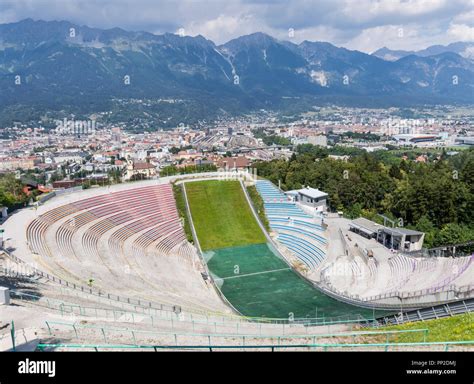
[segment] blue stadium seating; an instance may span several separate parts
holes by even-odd
[[[324,228],[320,225],[300,220],[293,220],[293,224],[295,225],[302,226],[313,229],[319,231],[324,231]],[[288,224],[291,222],[286,218],[271,218],[270,220],[270,224],[275,223],[284,223]]]
[[[273,227],[272,228],[277,230],[279,229],[284,230],[290,232],[294,232],[295,234],[299,234],[304,235],[311,238],[324,245],[327,244],[327,240],[323,237],[321,236],[308,231],[307,230],[289,226],[275,224],[271,226]]]
[[[296,236],[291,234],[283,233],[279,233],[278,237],[279,241],[281,239],[292,242],[297,245],[298,245],[304,249],[310,254],[314,255],[314,256],[318,261],[318,263],[324,259],[325,255],[324,251],[319,248],[315,245],[307,240]]]
[[[312,223],[302,219],[313,219],[313,216],[308,215],[295,203],[289,200],[286,195],[277,188],[269,181],[259,180],[256,184],[257,190],[262,197],[266,214],[269,220],[270,227],[279,233],[278,241],[289,249],[306,265],[312,269],[316,268],[325,257],[325,251],[306,239],[301,236],[306,236],[324,246],[328,243],[323,235],[324,229],[321,225]],[[281,233],[282,230],[291,233]],[[320,234],[314,233],[319,232]]]

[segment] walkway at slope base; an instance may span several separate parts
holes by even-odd
[[[372,318],[373,312],[368,310],[342,303],[323,294],[292,270],[273,248],[271,244],[265,243],[243,245],[214,249],[203,250],[203,256],[207,263],[208,268],[217,286],[235,309],[245,316],[287,319],[316,318],[326,321],[334,321],[346,319],[355,319],[361,317]],[[193,204],[208,204],[209,211],[215,210],[214,204],[220,203],[204,194],[197,196],[190,193],[188,197],[191,210],[193,213]],[[227,221],[234,216],[238,217],[233,212],[222,209],[220,211]],[[250,208],[246,202],[240,206],[242,210]],[[198,225],[206,225],[201,216]],[[229,200],[240,196],[228,196]],[[187,183],[187,188],[193,183]],[[229,183],[227,180],[221,183]],[[215,183],[216,188],[220,187]]]

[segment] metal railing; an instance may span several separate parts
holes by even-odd
[[[474,245],[474,241],[468,241],[468,242],[446,245],[438,247],[430,248],[423,248],[420,250],[412,251],[408,251],[402,252],[409,257],[419,258],[442,257],[464,257],[472,255],[472,249]],[[467,246],[467,251],[463,252],[459,252],[459,248],[463,248]]]
[[[401,324],[408,322],[437,319],[449,316],[465,314],[470,314],[474,312],[474,299],[469,299],[467,300],[462,300],[419,309],[379,317],[372,323],[368,326],[374,327]]]
[[[455,341],[451,342],[430,342],[408,343],[389,343],[355,344],[351,343],[345,344],[323,344],[277,345],[252,345],[240,346],[218,345],[203,346],[199,345],[177,345],[173,346],[167,345],[125,345],[75,344],[38,344],[37,350],[42,351],[51,350],[56,348],[77,349],[82,350],[86,349],[99,351],[99,349],[108,350],[152,350],[156,351],[177,350],[185,351],[190,350],[204,351],[231,350],[239,351],[252,350],[266,350],[271,352],[289,350],[300,350],[327,351],[343,349],[364,349],[381,350],[386,352],[403,349],[408,350],[412,350],[415,348],[425,347],[431,350],[435,347],[441,347],[443,351],[448,351],[452,347],[459,346],[464,346],[468,348],[474,347],[474,341]]]
[[[393,336],[399,336],[409,334],[415,334],[420,336],[420,342],[426,342],[429,331],[428,329],[393,330],[387,331],[363,331],[317,334],[295,335],[250,334],[218,333],[171,332],[162,332],[105,326],[99,325],[87,325],[76,323],[69,323],[54,321],[45,321],[50,336],[58,337],[53,330],[62,327],[74,332],[76,339],[83,335],[86,339],[91,337],[91,333],[96,332],[107,343],[111,340],[116,340],[121,337],[133,340],[133,345],[138,345],[139,338],[158,339],[170,342],[177,346],[182,338],[185,343],[188,339],[193,339],[193,344],[210,346],[219,342],[221,343],[225,341],[235,343],[242,346],[247,346],[250,340],[255,343],[259,341],[271,341],[272,344],[281,345],[286,339],[286,343],[304,340],[310,340],[312,344],[316,344],[318,340],[336,338],[340,339],[347,338],[354,344],[357,338],[362,338],[367,339],[373,337],[385,339],[385,343],[392,343]]]
[[[131,298],[103,292],[103,291],[94,289],[90,287],[85,287],[81,285],[73,283],[42,271],[29,265],[21,259],[6,250],[0,250],[15,262],[26,266],[30,274],[47,279],[48,280],[66,287],[88,293],[100,297],[107,297],[108,299],[129,304],[152,308],[159,310],[177,313],[181,312],[181,306],[154,303],[138,299]],[[4,269],[4,273],[10,273],[12,272]]]
[[[298,326],[307,333],[311,331],[311,326],[327,326],[328,328],[332,326],[344,325],[353,326],[360,323],[369,324],[376,319],[345,319],[329,321],[323,318],[313,319],[306,319],[307,323],[297,320],[289,323],[287,319],[283,322],[276,322],[276,319],[271,319],[267,322],[246,321],[248,319],[239,317],[234,322],[229,318],[224,317],[216,318],[201,318],[188,314],[189,318],[186,317],[184,313],[173,315],[164,313],[154,314],[148,312],[98,307],[91,307],[43,297],[14,290],[11,293],[13,299],[23,300],[27,301],[31,304],[35,304],[59,312],[61,316],[70,319],[74,316],[88,317],[92,317],[99,320],[138,324],[148,324],[152,326],[168,327],[174,329],[179,326],[187,326],[191,327],[193,331],[200,328],[213,329],[216,333],[220,330],[232,330],[238,334],[242,332],[246,329],[251,329],[260,334],[264,331],[274,330],[283,334],[287,333],[289,329],[293,329]]]
[[[471,296],[474,294],[474,284],[459,286],[454,284],[448,285],[444,285],[455,279],[453,277],[449,277],[437,284],[436,286],[409,292],[405,292],[393,291],[376,295],[362,297],[356,294],[356,295],[341,291],[334,287],[328,279],[323,276],[321,281],[324,285],[319,287],[341,298],[345,299],[356,305],[359,304],[371,304],[372,307],[377,308],[396,308],[400,306],[400,304],[377,303],[377,301],[394,298],[402,300],[405,299],[417,299],[431,295],[444,293],[448,296],[450,293],[454,298],[460,295]],[[347,245],[341,230],[339,230],[342,241],[346,252]],[[431,303],[421,303],[421,305],[429,305]],[[466,270],[470,263],[461,271]],[[419,305],[419,303],[413,303],[412,305]],[[348,250],[350,255],[352,254],[350,250]],[[448,297],[445,301],[449,301]]]
[[[382,294],[370,296],[362,297],[358,295],[353,295],[339,290],[330,284],[326,279],[325,284],[325,288],[335,294],[343,298],[353,300],[354,303],[371,303],[376,308],[379,306],[384,307],[384,304],[374,302],[380,300],[393,298],[406,299],[414,299],[423,297],[431,294],[448,293],[446,294],[452,293],[453,297],[463,294],[470,295],[474,290],[474,285],[468,285],[460,287],[455,285],[451,285],[441,288],[429,288],[408,292],[393,291]],[[394,308],[399,307],[399,304],[386,304],[385,307],[392,307]],[[430,303],[420,303],[423,305],[427,305]]]

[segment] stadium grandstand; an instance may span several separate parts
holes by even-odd
[[[265,211],[269,221],[271,229],[278,233],[277,239],[279,243],[283,245],[295,254],[298,259],[310,269],[316,269],[319,264],[324,261],[327,250],[327,241],[325,237],[321,216],[310,215],[294,202],[290,202],[287,196],[277,189],[273,184],[268,181],[259,181],[256,182],[256,186],[264,202]]]
[[[218,173],[186,175],[79,190],[61,194],[41,204],[18,210],[5,223],[4,248],[0,256],[1,319],[0,344],[2,350],[64,351],[73,350],[314,350],[471,350],[472,340],[439,340],[431,338],[423,323],[409,331],[383,328],[409,321],[447,317],[472,312],[472,257],[446,258],[412,257],[401,252],[393,253],[377,241],[352,232],[348,220],[312,211],[290,198],[269,181],[258,179],[246,172],[236,172],[229,181]],[[265,229],[246,187],[255,186],[262,200],[270,231]],[[186,213],[184,218],[177,209],[176,198],[184,198]],[[185,223],[191,228],[193,242],[185,231]]]

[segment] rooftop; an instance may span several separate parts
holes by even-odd
[[[135,170],[139,170],[155,168],[156,167],[151,164],[146,162],[135,162],[133,165],[133,169]]]
[[[376,223],[370,220],[363,218],[358,218],[349,223],[350,226],[369,234],[377,233],[378,231],[379,230],[385,228],[384,226]]]
[[[409,229],[397,227],[396,228],[392,228],[381,225],[374,222],[365,218],[359,218],[352,220],[349,224],[350,226],[368,234],[369,235],[382,231],[390,234],[395,236],[406,235],[410,236],[411,235],[417,235],[419,236],[424,234],[421,232]]]
[[[308,186],[307,187],[297,190],[289,191],[285,193],[292,195],[298,193],[307,197],[315,199],[328,196],[328,194],[318,189],[312,188]]]
[[[388,233],[392,235],[409,235],[407,236],[414,235],[419,235],[417,236],[423,235],[423,232],[402,228],[394,228],[384,227],[384,232]]]

